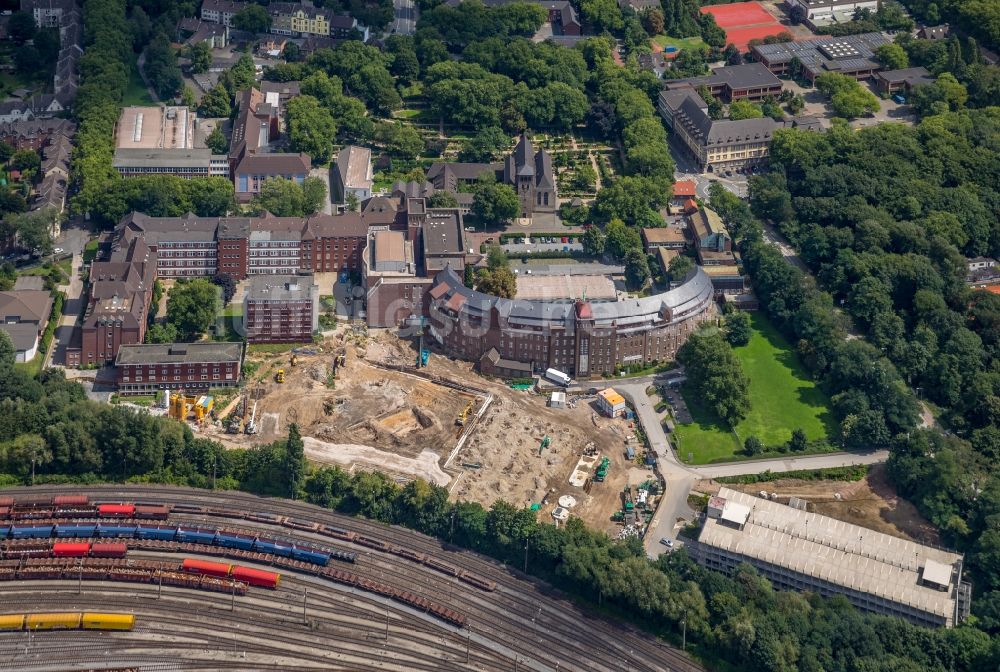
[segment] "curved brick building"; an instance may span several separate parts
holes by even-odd
[[[467,289],[459,275],[447,267],[436,275],[427,296],[430,334],[447,350],[463,358],[478,362],[483,373],[511,377],[523,376],[554,368],[578,378],[588,378],[614,372],[617,367],[671,360],[698,323],[716,316],[711,279],[698,268],[680,286],[662,294],[636,299],[602,302],[529,301],[504,299]]]

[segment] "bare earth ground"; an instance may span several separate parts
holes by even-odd
[[[578,502],[571,512],[590,525],[614,533],[618,526],[610,522],[610,515],[621,506],[620,494],[626,483],[635,485],[651,477],[651,472],[627,463],[624,438],[632,433],[631,422],[600,417],[589,399],[565,409],[548,409],[545,396],[516,390],[475,375],[470,364],[433,353],[424,372],[480,390],[472,395],[404,373],[381,368],[375,364],[412,366],[417,353],[412,343],[382,330],[359,336],[342,328],[320,345],[316,355],[300,355],[296,367],[290,366],[290,354],[252,354],[250,360],[260,364],[257,375],[246,387],[257,401],[258,435],[226,435],[215,425],[204,430],[231,447],[246,447],[285,438],[290,423],[296,422],[305,438],[307,458],[317,463],[338,464],[349,469],[378,469],[404,481],[417,476],[448,488],[453,499],[478,502],[488,505],[500,498],[519,506],[545,501],[540,513],[547,518],[562,495],[571,494]],[[588,445],[612,460],[607,480],[592,484],[590,495],[568,481]],[[491,394],[493,400],[447,469],[444,463],[455,449],[463,429],[455,420],[467,407],[469,423]],[[328,375],[334,352],[347,352],[347,362],[330,388]],[[285,384],[276,383],[273,376],[279,368],[285,369]],[[539,445],[547,434],[550,446],[539,455]]]
[[[912,504],[898,497],[886,480],[883,465],[875,465],[864,479],[856,482],[832,481],[810,481],[791,479],[781,479],[769,482],[743,485],[729,483],[726,487],[756,495],[762,490],[780,495],[778,501],[787,502],[789,496],[797,496],[810,502],[810,510],[836,519],[855,524],[891,535],[920,542],[940,545],[939,535],[930,523],[924,519]],[[711,480],[702,480],[695,486],[698,491],[713,494],[719,490],[720,484]],[[834,493],[839,493],[841,500],[837,500]]]

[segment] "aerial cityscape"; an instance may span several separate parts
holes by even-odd
[[[789,672],[996,672],[1000,657],[1000,0],[2,0],[0,29],[0,671],[33,672],[195,670]]]

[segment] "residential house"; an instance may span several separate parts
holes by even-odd
[[[688,217],[688,230],[696,249],[720,252],[732,251],[732,240],[721,219],[716,212],[708,208],[702,208]]]
[[[75,133],[76,127],[72,121],[64,119],[43,119],[0,123],[0,140],[18,150],[28,149],[38,151],[51,142],[60,138],[72,138]]]
[[[225,24],[206,21],[191,17],[187,17],[180,20],[178,24],[178,40],[187,46],[192,46],[206,42],[211,49],[224,49],[229,43],[230,39],[229,26]]]
[[[234,172],[234,182],[237,202],[247,203],[260,191],[267,180],[280,177],[302,184],[311,169],[311,160],[305,153],[294,154],[290,153],[262,154],[250,153],[240,160]]]
[[[0,331],[6,332],[13,344],[15,352],[15,361],[24,363],[32,360],[37,353],[41,337],[49,321],[53,303],[52,295],[47,291],[26,289],[0,292]]]
[[[987,257],[977,257],[967,259],[967,270],[966,283],[971,284],[991,283],[1000,278],[1000,266],[995,259]]]
[[[346,204],[349,195],[353,195],[359,204],[372,196],[373,174],[370,149],[356,146],[348,145],[339,152],[334,163],[332,191],[332,195],[337,203]]]
[[[696,198],[696,183],[691,180],[681,180],[674,183],[672,192],[671,205],[679,208],[683,208],[688,200]]]
[[[316,7],[310,2],[295,3],[291,2],[271,2],[267,7],[272,19],[271,32],[280,35],[298,36],[311,35],[344,39],[348,38],[353,30],[360,29],[357,21],[349,16],[340,15],[329,9]],[[366,28],[363,32],[368,33]]]
[[[920,28],[916,33],[917,38],[936,41],[946,39],[951,33],[949,24],[942,24],[935,26],[925,26]]]
[[[222,24],[227,27],[231,27],[232,16],[251,3],[229,0],[203,0],[201,10],[201,20],[208,22]]]
[[[582,32],[581,22],[572,4],[566,0],[537,0],[539,4],[548,11],[548,20],[552,27],[553,36],[580,36]]]

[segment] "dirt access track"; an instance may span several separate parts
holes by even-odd
[[[796,496],[809,502],[809,510],[824,515],[891,535],[924,543],[941,545],[939,535],[933,526],[923,518],[912,504],[898,497],[886,479],[884,465],[874,465],[865,478],[855,482],[787,479],[751,484],[727,484],[726,487],[755,495],[762,491],[778,494],[778,501],[787,503],[789,497]],[[718,492],[720,484],[709,479],[698,483],[695,487],[697,491],[713,494]]]
[[[560,495],[570,494],[579,502],[572,512],[594,526],[613,531],[609,516],[620,506],[620,494],[634,468],[624,457],[624,438],[631,430],[626,421],[599,417],[590,403],[584,402],[562,409],[547,408],[545,396],[516,390],[473,373],[471,365],[433,352],[422,373],[472,388],[468,393],[384,366],[413,366],[417,355],[414,344],[385,331],[358,333],[342,328],[315,348],[316,354],[299,355],[295,367],[290,365],[290,354],[250,353],[249,360],[260,366],[246,390],[257,403],[258,435],[226,435],[216,426],[206,431],[232,447],[244,447],[285,438],[290,423],[297,423],[305,439],[306,456],[316,463],[336,464],[348,469],[377,469],[404,481],[418,477],[448,488],[453,499],[491,504],[500,498],[519,506],[546,501],[543,513],[551,511]],[[607,481],[593,484],[590,494],[568,481],[587,445],[612,459]],[[460,451],[455,451],[464,428],[455,422],[467,410],[467,423],[473,423]],[[347,359],[334,380],[330,372],[335,353],[345,352]],[[280,367],[285,370],[285,382],[279,385],[273,377]],[[551,440],[546,450],[538,450],[545,436]],[[473,424],[488,398],[490,403]]]

